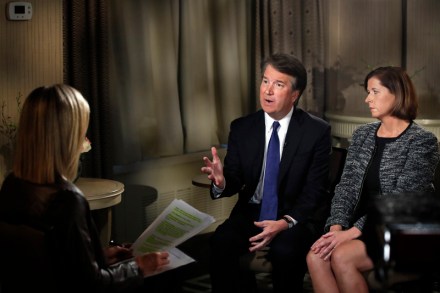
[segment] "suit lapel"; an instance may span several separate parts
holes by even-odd
[[[265,112],[261,111],[261,115],[258,115],[255,125],[253,129],[253,133],[249,136],[251,141],[251,147],[247,148],[253,152],[252,156],[248,156],[253,159],[252,166],[253,177],[258,181],[260,177],[261,173],[264,156],[265,138],[265,126],[264,113]]]
[[[302,121],[302,117],[303,113],[299,110],[295,110],[292,115],[287,132],[281,160],[279,174],[278,178],[278,182],[281,182],[281,180],[285,175],[291,164],[292,159],[297,151],[302,139],[304,133],[304,129],[305,128],[301,127]]]

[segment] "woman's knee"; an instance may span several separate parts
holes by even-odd
[[[349,259],[346,247],[342,246],[338,246],[340,247],[336,247],[332,252],[331,257],[331,262],[332,266],[335,265],[340,265],[348,261]]]
[[[315,267],[320,266],[323,260],[319,257],[319,254],[317,254],[311,251],[309,251],[306,257],[307,267],[308,265],[309,270],[313,270]]]
[[[307,252],[306,260],[307,262],[307,266],[310,267],[315,265],[317,260],[318,257],[319,259],[319,256],[315,253],[311,251],[310,250],[308,254]]]
[[[342,273],[355,266],[355,257],[352,250],[355,249],[352,245],[340,245],[334,249],[331,256],[331,261],[330,259],[332,269],[335,273],[339,272],[343,272]]]

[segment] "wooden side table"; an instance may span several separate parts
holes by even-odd
[[[89,203],[91,209],[99,232],[100,232],[101,242],[103,246],[108,245],[111,235],[111,227],[112,211],[111,207],[121,203],[122,194],[124,191],[124,185],[120,182],[108,179],[80,177],[74,184],[82,191]]]
[[[192,178],[192,184],[195,186],[206,188],[210,188],[211,186],[211,180],[208,179],[207,174],[199,174],[201,175],[197,175]]]

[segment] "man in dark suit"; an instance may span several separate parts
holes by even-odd
[[[323,120],[307,113],[297,107],[298,101],[307,84],[307,73],[301,62],[293,56],[285,54],[274,54],[262,62],[263,75],[260,90],[260,102],[262,110],[244,117],[239,118],[231,123],[226,156],[223,165],[217,154],[217,150],[212,147],[212,161],[206,157],[203,158],[205,165],[201,169],[212,182],[211,189],[211,197],[215,199],[239,194],[239,198],[228,219],[216,229],[211,239],[211,261],[210,270],[213,293],[251,292],[251,286],[242,287],[244,277],[239,266],[239,257],[246,253],[270,247],[268,255],[273,267],[272,279],[275,292],[301,292],[306,268],[305,257],[311,245],[318,235],[314,235],[315,214],[319,206],[325,202],[329,159],[331,148],[330,125]],[[270,177],[272,171],[265,171],[267,152],[274,121],[278,122],[276,129],[280,160],[274,187],[277,201],[274,218],[259,219],[262,208],[265,177]]]

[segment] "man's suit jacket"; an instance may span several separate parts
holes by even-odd
[[[293,112],[286,136],[280,164],[278,183],[278,219],[286,214],[291,216],[300,223],[312,220],[318,206],[327,202],[326,182],[328,177],[329,157],[331,150],[331,129],[329,124],[323,120],[307,113],[297,107]],[[260,110],[245,117],[238,118],[231,123],[226,156],[224,160],[224,174],[226,182],[225,189],[220,197],[227,197],[239,193],[239,199],[231,213],[231,217],[249,207],[249,202],[255,191],[260,179],[264,157],[265,143],[265,125],[264,112]]]

